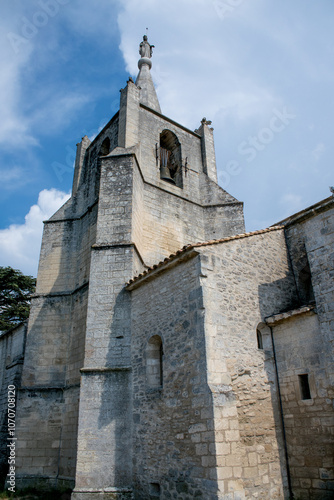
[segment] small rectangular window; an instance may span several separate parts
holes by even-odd
[[[160,497],[160,484],[158,483],[150,483],[150,492],[149,490],[150,495],[156,497]]]
[[[308,374],[301,374],[303,375],[299,375],[299,381],[301,396],[302,400],[305,400],[312,399],[311,396],[310,389],[309,385]]]

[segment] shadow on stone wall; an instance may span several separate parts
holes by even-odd
[[[121,290],[116,297],[115,304],[112,311],[113,317],[110,328],[109,343],[105,364],[106,371],[103,375],[101,403],[98,413],[98,428],[102,438],[104,433],[108,434],[107,443],[110,439],[109,432],[113,432],[112,449],[103,449],[105,456],[108,456],[108,477],[111,476],[112,480],[107,486],[113,486],[121,488],[131,487],[132,481],[132,384],[131,361],[131,299],[129,291]],[[101,484],[106,480],[101,477]]]
[[[32,301],[28,327],[28,334],[22,378],[22,388],[18,383],[17,432],[18,443],[25,442],[25,448],[19,445],[17,452],[16,485],[17,489],[29,487],[44,489],[70,487],[74,487],[80,380],[80,369],[83,365],[84,356],[85,316],[78,322],[75,321],[85,308],[83,303],[87,301],[88,285],[78,278],[79,259],[75,255],[82,241],[75,241],[74,236],[79,234],[78,225],[84,224],[81,219],[74,221],[73,206],[68,201],[59,218],[62,222],[46,222],[47,242],[44,237],[41,253],[43,270],[39,269],[40,286]],[[53,280],[47,293],[43,293],[47,280]],[[57,232],[60,226],[65,227],[62,233]],[[53,256],[57,254],[58,264]],[[62,252],[56,253],[59,246]]]
[[[1,412],[0,435],[0,489],[4,488],[6,479],[9,469],[8,459],[9,455],[8,441],[9,435],[8,420],[9,416],[8,411],[8,398],[12,399],[13,392],[9,393],[8,386],[20,387],[26,339],[27,323],[22,323],[1,336],[0,341],[2,345],[2,352],[5,359],[2,360],[3,364],[2,369],[3,371],[1,391]],[[13,408],[16,412],[17,402],[17,393],[16,390],[14,398],[16,402]],[[16,351],[13,345],[14,341],[16,344]],[[14,416],[12,420],[16,421]]]
[[[133,483],[135,500],[149,500],[159,497],[164,499],[173,498],[196,498],[206,500],[218,500],[218,492],[213,395],[208,385],[202,290],[199,284],[196,273],[200,261],[191,261],[184,270],[180,267],[160,276],[154,280],[133,291],[132,300],[132,385],[133,389],[131,414],[132,424],[133,458]],[[157,337],[162,341],[162,383],[159,387],[150,385],[150,379],[147,372],[150,340]],[[196,279],[190,280],[192,274],[196,275]]]
[[[264,353],[264,368],[266,372],[270,386],[276,437],[278,445],[279,460],[281,465],[280,471],[285,492],[286,498],[289,498],[292,493],[291,482],[285,436],[284,421],[281,398],[274,346],[271,331],[269,327],[262,323],[264,327],[262,334],[263,347]],[[261,318],[265,319],[270,316],[295,309],[299,304],[299,298],[291,268],[289,274],[284,278],[272,282],[259,285],[258,290]]]

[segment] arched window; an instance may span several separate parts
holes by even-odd
[[[171,183],[175,184],[179,187],[182,187],[182,167],[181,146],[176,135],[169,130],[164,130],[160,135],[160,175],[161,179]]]
[[[109,154],[110,150],[110,140],[107,136],[107,138],[105,138],[101,146],[100,151],[100,156],[105,156]]]
[[[258,328],[256,332],[257,336],[257,343],[258,349],[263,349],[263,343],[262,334],[260,330]]]
[[[271,333],[270,328],[264,323],[262,322],[257,325],[256,332],[257,344],[257,348],[260,350],[268,349],[271,348]]]
[[[309,263],[306,256],[306,259],[304,265],[298,274],[299,290],[301,296],[302,302],[307,303],[314,301],[314,296],[312,284],[311,273]]]
[[[152,388],[157,388],[162,387],[163,383],[163,347],[161,338],[157,335],[153,335],[150,339],[147,345],[146,354],[146,368],[147,384]]]

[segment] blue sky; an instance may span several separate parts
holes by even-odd
[[[94,0],[10,0],[1,4],[0,29],[1,42],[0,107],[0,266],[9,265],[36,276],[43,219],[48,218],[66,199],[71,189],[76,145],[85,134],[93,138],[119,108],[119,89],[125,86],[129,75],[135,77],[137,73],[138,45],[148,26],[150,43],[155,45],[152,73],[163,113],[191,129],[197,128],[204,116],[211,121],[214,128],[219,184],[245,204],[246,230],[254,230],[266,227],[330,195],[329,186],[333,185],[334,75],[334,5],[332,0],[201,0]]]

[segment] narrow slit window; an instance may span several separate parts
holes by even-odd
[[[257,331],[257,341],[258,349],[264,350],[263,349],[263,343],[262,334],[260,330],[258,328]]]
[[[157,334],[148,341],[146,356],[147,356],[147,379],[148,385],[152,388],[158,388],[163,386],[163,347],[161,338]]]
[[[103,142],[101,146],[100,153],[99,153],[101,156],[105,156],[109,154],[110,150],[110,139],[107,137]]]
[[[304,400],[312,399],[311,396],[310,389],[309,385],[308,374],[301,374],[303,375],[299,375],[299,382],[301,395],[301,399]]]

